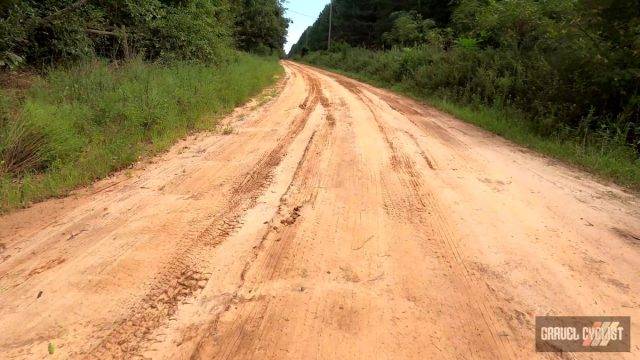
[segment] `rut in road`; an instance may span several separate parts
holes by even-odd
[[[640,232],[640,204],[636,197],[543,158],[411,100],[329,72],[285,61],[286,75],[278,85],[278,95],[266,102],[259,99],[241,108],[224,121],[236,130],[230,135],[201,134],[182,141],[167,154],[67,198],[46,202],[1,218],[0,311],[4,321],[0,347],[7,358],[48,358],[47,343],[57,343],[56,355],[65,358],[240,359],[358,359],[371,358],[412,359],[435,358],[510,359],[555,357],[533,352],[533,323],[535,315],[604,314],[639,316],[640,250],[635,239]],[[636,344],[631,354],[611,354],[611,358],[633,358],[639,351]]]
[[[307,96],[301,105],[304,111],[294,119],[288,132],[267,155],[261,159],[252,171],[244,175],[232,191],[222,213],[216,215],[213,221],[189,244],[178,255],[161,276],[151,291],[129,316],[116,326],[103,342],[90,352],[93,357],[101,359],[109,357],[119,358],[125,356],[142,356],[140,346],[155,329],[175,315],[178,305],[184,300],[203,288],[210,275],[204,272],[207,268],[206,253],[214,250],[216,246],[226,239],[240,224],[241,217],[244,211],[254,206],[257,199],[269,182],[273,171],[280,163],[288,147],[304,127],[305,123],[314,107],[319,103],[321,95],[318,80],[310,79],[310,88]]]
[[[408,156],[400,152],[390,135],[391,131],[387,128],[377,114],[386,110],[382,108],[375,110],[376,104],[354,85],[343,80],[339,82],[358,97],[368,108],[388,146],[391,153],[390,163],[393,169],[399,173],[400,181],[406,189],[409,189],[408,199],[413,202],[408,213],[401,214],[399,217],[407,219],[434,233],[432,240],[441,242],[438,247],[440,249],[448,267],[454,272],[455,281],[459,283],[459,291],[463,292],[468,303],[462,306],[472,308],[474,312],[469,320],[476,329],[485,327],[490,337],[487,341],[492,341],[498,351],[502,351],[506,347],[505,353],[499,353],[501,357],[516,356],[507,337],[499,338],[494,325],[498,323],[493,313],[491,298],[482,287],[477,287],[475,281],[460,254],[457,243],[451,227],[434,197],[423,185],[425,181],[416,167],[416,163]],[[405,131],[418,148],[429,169],[435,170],[432,162],[417,142],[416,137]],[[403,204],[392,203],[398,198],[389,197],[389,202],[384,208],[403,209]]]

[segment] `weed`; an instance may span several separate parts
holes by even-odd
[[[231,135],[234,131],[233,127],[231,125],[227,124],[226,124],[221,131],[222,135]]]
[[[166,64],[151,64],[136,60],[117,66],[95,61],[63,69],[52,70],[46,77],[39,79],[17,99],[7,91],[0,91],[0,144],[0,211],[5,211],[50,197],[63,195],[77,187],[91,183],[131,164],[143,156],[148,156],[165,150],[177,140],[192,132],[214,129],[218,119],[275,81],[274,75],[283,71],[275,59],[239,54],[235,62],[215,67],[187,62],[177,62]]]

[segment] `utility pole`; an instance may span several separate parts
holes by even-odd
[[[333,4],[333,0],[331,0],[330,3],[329,25],[328,40],[328,50],[332,49],[331,48],[331,44],[332,26],[332,20]]]

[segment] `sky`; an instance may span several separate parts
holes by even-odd
[[[288,0],[285,5],[287,9],[285,16],[293,21],[289,26],[287,38],[287,42],[285,46],[285,51],[288,53],[291,48],[297,41],[308,26],[312,25],[318,17],[323,8],[331,1],[329,0]]]

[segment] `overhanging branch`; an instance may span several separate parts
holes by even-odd
[[[93,34],[111,36],[122,37],[123,35],[122,33],[109,31],[93,29],[85,29],[86,32],[89,33]]]

